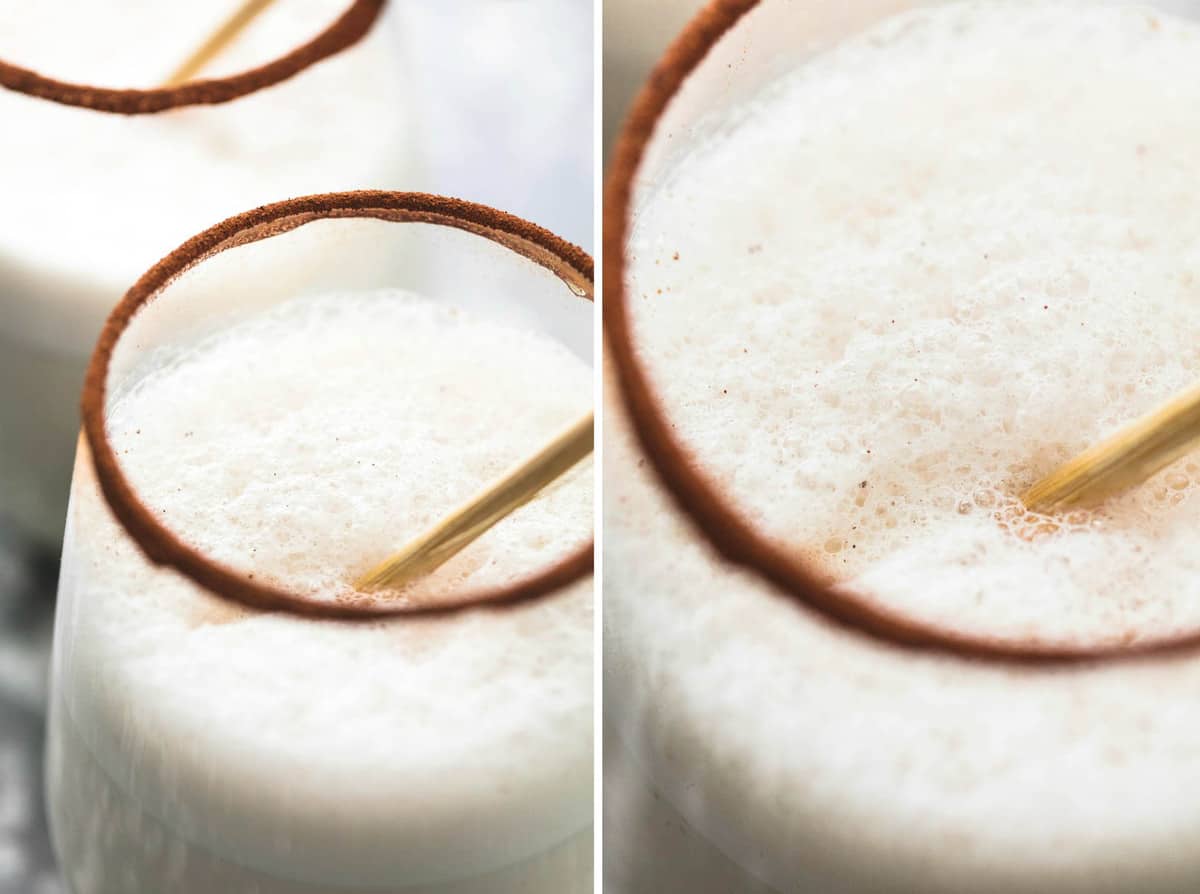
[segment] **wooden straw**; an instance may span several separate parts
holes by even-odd
[[[1031,487],[1022,497],[1025,506],[1032,511],[1045,512],[1098,501],[1121,490],[1141,483],[1168,465],[1200,446],[1200,385],[1196,385],[1127,427],[1063,465]]]
[[[592,452],[594,437],[594,413],[589,413],[558,435],[535,455],[507,472],[481,492],[424,533],[409,542],[398,552],[358,579],[354,586],[362,591],[399,587],[436,569],[512,512],[529,502],[543,489]]]
[[[229,19],[186,59],[163,84],[167,87],[173,87],[191,80],[204,68],[256,18],[276,0],[245,0]]]

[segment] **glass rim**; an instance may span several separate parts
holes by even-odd
[[[256,67],[218,78],[192,80],[175,86],[147,88],[106,88],[60,80],[0,59],[0,87],[56,103],[108,113],[126,115],[152,114],[189,106],[222,104],[288,80],[311,66],[356,44],[371,31],[388,0],[352,0],[350,6],[337,18],[312,38],[281,56]]]
[[[373,621],[390,618],[442,615],[470,608],[504,608],[550,596],[593,572],[594,539],[551,565],[508,585],[464,590],[436,603],[412,605],[366,600],[343,603],[323,601],[253,580],[249,575],[209,558],[162,523],[125,476],[109,434],[105,417],[108,375],[114,350],[135,317],[181,274],[223,251],[286,233],[317,220],[355,218],[436,225],[470,232],[498,244],[552,272],[581,300],[593,301],[593,261],[585,251],[533,223],[494,208],[462,200],[424,193],[368,190],[314,195],[282,201],[236,215],[193,237],[152,267],[129,289],[106,320],[88,366],[81,402],[83,431],[102,496],[119,523],[151,564],[169,567],[214,594],[259,611],[281,611],[312,618]]]
[[[709,0],[668,47],[639,91],[617,137],[604,189],[603,254],[603,317],[607,353],[613,363],[621,399],[640,448],[672,502],[691,521],[724,561],[749,570],[779,595],[848,632],[900,650],[1006,665],[1043,666],[1110,663],[1200,651],[1200,629],[1182,631],[1131,642],[1080,644],[971,633],[888,608],[870,598],[831,588],[811,571],[797,551],[773,540],[754,525],[703,469],[698,456],[674,433],[667,411],[635,349],[626,284],[626,258],[635,183],[661,119],[683,86],[723,37],[764,0]]]

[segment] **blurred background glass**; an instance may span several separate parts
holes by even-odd
[[[393,0],[404,37],[403,71],[413,82],[407,88],[421,165],[407,188],[458,196],[495,206],[531,220],[590,251],[593,243],[593,0],[443,0],[437,4]],[[0,524],[0,894],[63,894],[44,825],[42,757],[46,675],[58,558],[32,554],[17,534]]]
[[[603,10],[603,143],[606,163],[631,101],[662,52],[695,12],[704,5],[704,0],[605,0]]]
[[[429,164],[424,188],[497,207],[533,221],[591,252],[593,241],[593,0],[440,0],[436,3],[393,0],[402,3],[408,44],[415,56],[409,69],[417,79],[414,89],[422,131],[417,140]]]

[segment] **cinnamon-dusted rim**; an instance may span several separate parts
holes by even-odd
[[[1015,665],[1051,665],[1110,662],[1200,650],[1200,631],[1188,631],[1126,644],[1085,645],[1017,640],[963,632],[899,612],[852,593],[835,590],[819,581],[799,555],[758,531],[702,469],[697,457],[677,436],[634,345],[626,284],[626,250],[630,227],[634,183],[663,114],[686,81],[726,33],[759,4],[760,0],[710,0],[669,47],[636,97],[617,140],[605,186],[603,253],[604,322],[608,352],[614,365],[622,397],[638,441],[667,492],[725,560],[752,570],[798,604],[847,630],[900,649]]]
[[[227,77],[195,80],[177,86],[142,89],[119,89],[98,87],[61,81],[0,59],[0,86],[46,100],[108,113],[131,115],[150,114],[187,106],[225,103],[288,79],[309,67],[355,44],[369,32],[378,18],[387,0],[354,0],[345,12],[311,40],[271,62]]]
[[[580,299],[592,300],[593,262],[589,254],[533,223],[487,206],[429,194],[386,191],[357,191],[302,197],[264,206],[231,218],[192,238],[145,273],[125,295],[106,320],[88,368],[82,398],[83,428],[102,494],[115,516],[150,562],[174,569],[211,592],[257,610],[284,611],[311,617],[348,620],[372,620],[401,616],[443,614],[473,607],[503,607],[544,597],[584,578],[593,568],[593,541],[538,573],[507,586],[465,591],[433,604],[405,605],[381,599],[343,603],[325,602],[255,581],[247,574],[213,561],[165,526],[135,490],[122,470],[107,429],[105,415],[108,375],[113,351],[135,316],[180,275],[220,252],[281,234],[317,220],[336,218],[366,218],[443,226],[468,231],[499,244],[556,274]]]

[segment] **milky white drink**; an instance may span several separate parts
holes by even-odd
[[[60,537],[78,414],[76,405],[85,363],[105,314],[140,273],[188,236],[238,211],[291,196],[349,188],[410,186],[406,94],[390,12],[386,13],[362,42],[278,85],[225,104],[136,117],[92,112],[0,89],[0,196],[0,515],[53,546]],[[114,87],[156,87],[241,4],[241,0],[166,4],[134,0],[28,3],[1,1],[0,6],[0,58],[57,78]],[[264,64],[312,38],[349,7],[349,0],[291,0],[272,5],[202,73],[215,78]]]
[[[631,239],[631,306],[639,348],[679,435],[738,507],[764,531],[799,551],[825,580],[931,624],[1023,642],[1114,645],[1193,628],[1200,623],[1199,462],[1187,459],[1101,509],[1052,518],[1025,514],[1014,496],[1043,473],[1194,381],[1200,366],[1200,205],[1192,200],[1200,160],[1200,27],[1143,9],[1036,4],[957,4],[901,15],[797,68],[711,125],[672,170],[642,192]],[[1192,891],[1200,881],[1200,861],[1191,845],[1200,817],[1200,751],[1192,706],[1200,689],[1200,660],[1187,658],[1092,669],[1020,670],[909,654],[830,627],[745,574],[724,568],[652,483],[621,422],[613,422],[606,481],[607,694],[626,774],[611,786],[610,845],[626,851],[608,864],[617,891],[730,889],[726,873],[740,874],[747,890],[998,892]],[[639,850],[674,843],[681,866],[648,865]]]
[[[48,767],[50,816],[65,875],[74,894],[180,894],[392,891],[452,894],[591,892],[592,600],[590,579],[523,607],[368,623],[321,621],[245,610],[147,562],[101,499],[86,449],[76,466],[63,566]],[[171,528],[213,558],[295,591],[333,600],[353,597],[348,582],[539,446],[590,406],[590,366],[548,337],[503,325],[400,291],[331,295],[286,302],[183,349],[154,355],[151,372],[117,392],[108,412],[114,444],[135,487]],[[587,542],[592,528],[590,460],[406,593],[421,599],[524,579]]]

